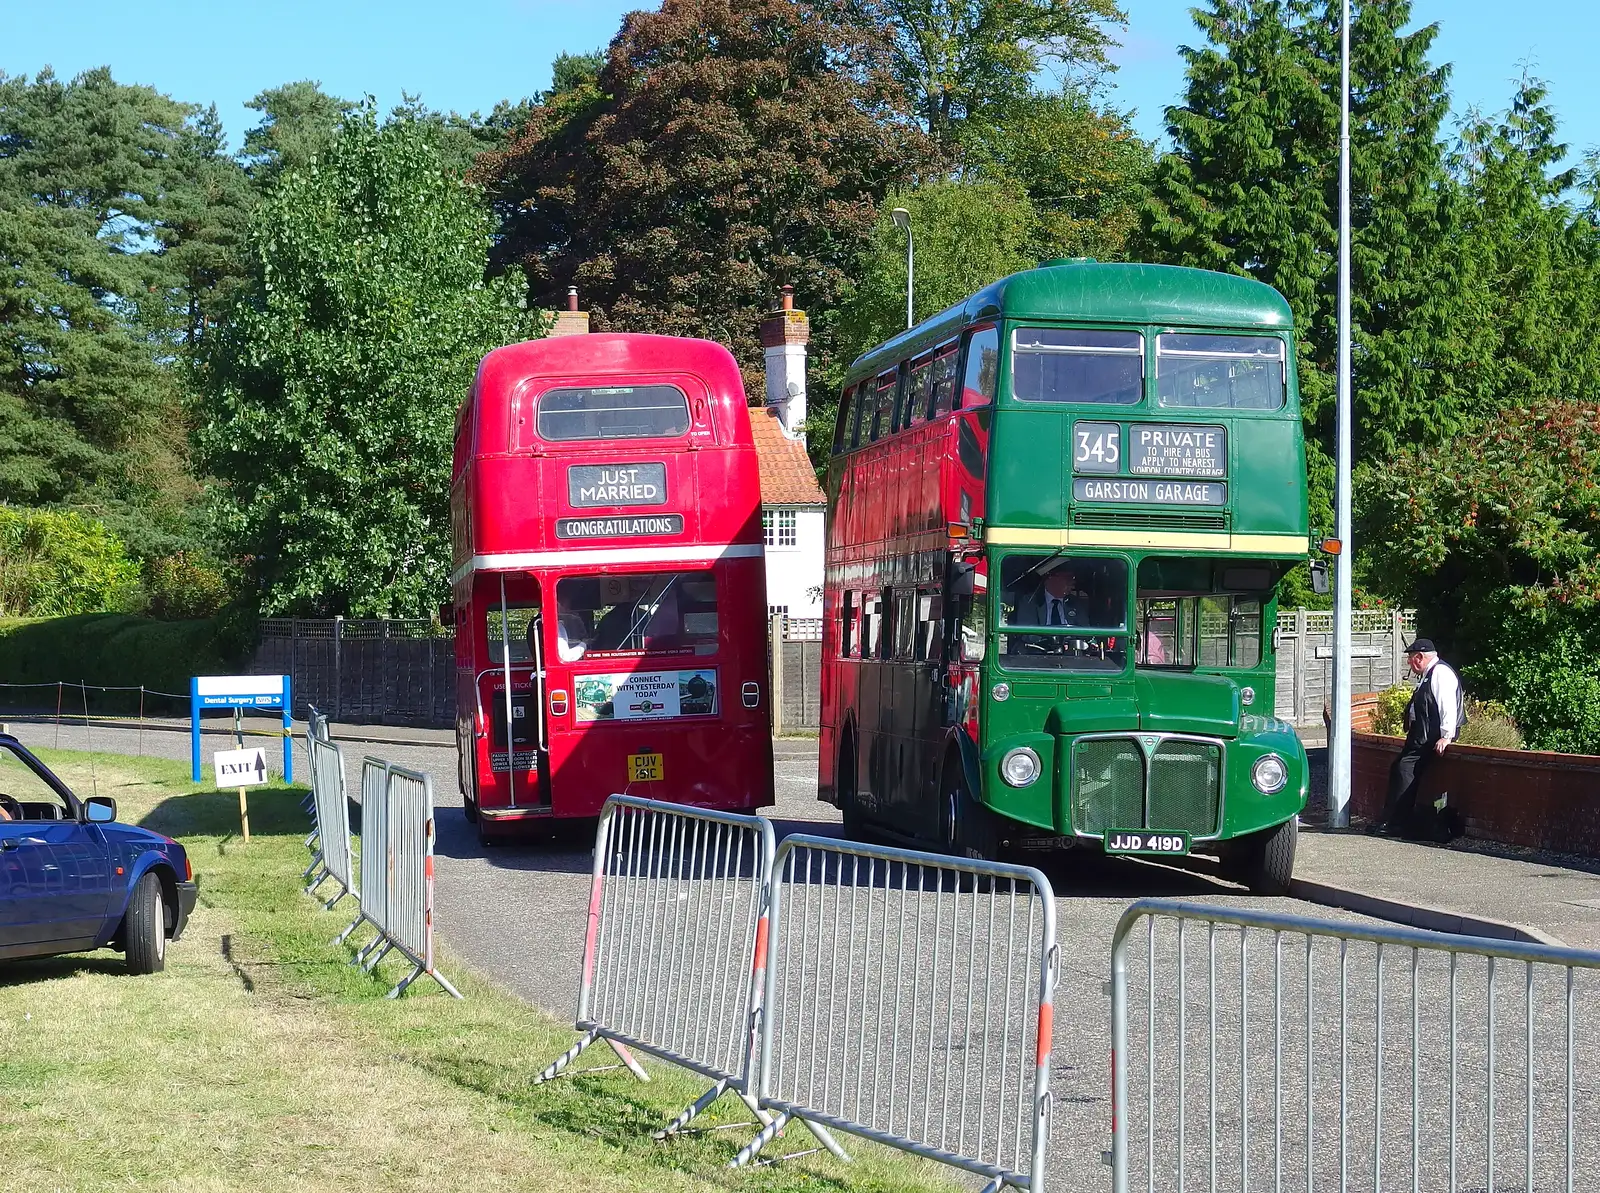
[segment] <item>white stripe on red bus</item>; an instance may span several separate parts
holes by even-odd
[[[534,552],[512,552],[476,555],[452,574],[451,584],[457,583],[473,570],[514,570],[558,566],[575,567],[610,564],[679,562],[690,563],[709,563],[728,558],[762,558],[765,547],[761,544],[730,544],[717,546],[704,545],[586,549]]]

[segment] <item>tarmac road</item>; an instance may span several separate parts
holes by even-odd
[[[1185,1056],[1178,1057],[1174,937],[1158,947],[1155,1060],[1143,1045],[1147,1011],[1143,940],[1130,957],[1133,1188],[1145,1188],[1142,1094],[1151,1075],[1165,1103],[1157,1115],[1157,1171],[1173,1168],[1179,1064],[1186,1070],[1188,1179],[1201,1188],[1207,1164],[1207,1058],[1214,1043],[1218,1051],[1220,1189],[1239,1189],[1242,1124],[1250,1122],[1250,1184],[1271,1188],[1273,1173],[1267,1149],[1278,1116],[1284,1124],[1286,1184],[1303,1187],[1304,1089],[1304,968],[1299,938],[1285,938],[1283,1099],[1273,1098],[1271,935],[1255,934],[1247,986],[1252,1024],[1248,1092],[1239,1086],[1239,933],[1216,933],[1216,1030],[1204,995],[1212,941],[1191,929],[1184,972],[1188,985]],[[571,1019],[575,1008],[592,846],[587,835],[552,846],[506,845],[484,850],[459,810],[453,744],[345,745],[352,787],[364,752],[433,775],[438,817],[436,917],[447,950],[560,1018]],[[1286,899],[1260,899],[1202,872],[1074,852],[1042,865],[1055,887],[1061,956],[1052,1052],[1054,1105],[1048,1174],[1051,1189],[1110,1189],[1101,1151],[1110,1147],[1108,974],[1112,932],[1127,904],[1143,896],[1170,896],[1362,923],[1358,917]],[[1373,953],[1363,945],[1350,951],[1349,1088],[1345,1125],[1352,1187],[1370,1189],[1377,1026],[1372,1011]],[[1410,990],[1406,956],[1392,949],[1384,964],[1386,1185],[1410,1175]],[[1444,1093],[1450,1055],[1443,970],[1425,965],[1421,990],[1423,1111],[1419,1123],[1424,1187],[1441,1186],[1449,1122]],[[1522,1187],[1525,1134],[1521,966],[1504,966],[1496,1019],[1501,1042],[1497,1177],[1507,1186]],[[1336,951],[1318,955],[1316,1002],[1314,1129],[1318,1183],[1338,1181],[1338,965]],[[1484,1188],[1483,987],[1464,962],[1460,1004],[1460,1188]],[[1559,1113],[1563,1065],[1559,991],[1541,977],[1535,1014],[1538,1090],[1558,1111],[1536,1116],[1537,1188],[1559,1188],[1567,1131]],[[810,742],[777,743],[776,806],[769,811],[781,834],[799,831],[839,835],[838,816],[815,798],[815,749]],[[1600,1042],[1592,1012],[1580,1018],[1575,1141],[1578,1173],[1593,1172],[1600,1155]],[[145,733],[143,751],[186,759],[188,739],[177,733]],[[92,748],[136,752],[132,730],[95,729]],[[1579,1008],[1597,1006],[1600,983],[1578,975]],[[50,726],[23,726],[24,739],[51,745]]]

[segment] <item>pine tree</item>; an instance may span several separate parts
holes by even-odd
[[[1313,489],[1313,521],[1331,526],[1332,428],[1336,336],[1339,85],[1337,5],[1330,0],[1216,0],[1195,15],[1208,43],[1184,50],[1188,80],[1184,104],[1166,110],[1174,151],[1160,159],[1134,250],[1150,259],[1250,275],[1279,288],[1294,310]],[[1436,24],[1402,34],[1410,19],[1410,0],[1369,0],[1356,6],[1352,30],[1352,258],[1358,453],[1387,454],[1414,438],[1449,434],[1471,413],[1440,396],[1432,372],[1449,343],[1436,337],[1450,290],[1447,246],[1458,207],[1438,128],[1448,109],[1447,69],[1427,62]]]

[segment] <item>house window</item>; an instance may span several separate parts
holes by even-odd
[[[764,542],[766,546],[792,547],[797,545],[797,511],[793,509],[781,509],[763,509],[763,524]]]
[[[774,616],[780,616],[787,617],[789,612],[789,607],[786,605],[769,605],[769,617]]]

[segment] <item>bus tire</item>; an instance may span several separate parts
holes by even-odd
[[[973,797],[968,786],[965,770],[958,755],[953,754],[946,759],[942,769],[941,790],[944,848],[950,855],[985,860],[994,860],[999,854],[999,831],[994,815]]]
[[[463,793],[462,811],[465,819],[470,825],[479,823],[479,812],[476,800],[470,795]]]
[[[1254,834],[1242,841],[1234,862],[1232,876],[1257,895],[1282,896],[1289,894],[1297,848],[1298,819],[1294,818],[1274,828]]]
[[[847,730],[839,753],[835,778],[837,797],[845,838],[854,841],[864,841],[866,837],[865,821],[857,794],[858,778],[856,752],[853,734]]]

